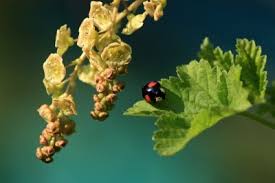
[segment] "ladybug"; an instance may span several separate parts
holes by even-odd
[[[161,101],[165,99],[165,90],[162,88],[161,87],[160,83],[156,81],[149,81],[142,89],[142,95],[146,102],[151,103],[156,103]]]

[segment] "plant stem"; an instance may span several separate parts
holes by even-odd
[[[117,24],[119,22],[126,16],[131,12],[135,11],[144,1],[147,1],[145,0],[136,0],[130,5],[129,6],[129,7],[120,13],[118,15],[116,19]]]
[[[116,7],[118,8],[121,2],[121,0],[113,0],[113,2],[111,4]]]
[[[262,124],[263,125],[264,125],[270,128],[275,129],[275,123],[266,119],[265,119],[258,115],[254,114],[251,113],[246,111],[247,112],[240,113],[241,116],[244,116],[257,122]]]
[[[86,54],[83,52],[79,58],[75,60],[77,60],[74,70],[70,75],[68,79],[68,84],[66,89],[66,93],[68,94],[72,94],[75,87],[77,77],[77,73],[79,68],[85,60],[86,58]]]

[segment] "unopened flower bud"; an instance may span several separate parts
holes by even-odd
[[[36,150],[36,157],[41,160],[45,157],[44,156],[41,150],[41,147],[38,147]]]
[[[53,135],[53,134],[48,131],[46,127],[42,132],[42,136],[47,140],[50,140]]]
[[[98,111],[94,110],[96,111],[91,111],[91,113],[90,114],[93,119],[98,119],[98,118],[100,111]]]
[[[40,141],[39,141],[41,145],[48,145],[48,142],[46,138],[42,135],[40,135]]]
[[[37,110],[39,114],[43,119],[47,121],[51,121],[55,120],[56,116],[55,114],[48,105],[45,104],[43,105]]]
[[[97,116],[95,112],[93,111],[92,110],[90,114],[91,116],[91,117],[95,119]]]
[[[60,130],[60,122],[58,121],[54,121],[56,122],[49,122],[46,127],[47,131],[54,134],[58,133]]]
[[[100,83],[104,81],[102,80],[104,80],[101,76],[97,75],[95,77],[95,83]]]
[[[64,146],[68,143],[67,142],[66,140],[59,140],[55,142],[55,146],[59,148],[61,148],[66,147]]]
[[[115,75],[115,70],[112,68],[108,68],[104,70],[101,74],[101,76],[105,79],[114,79]]]
[[[100,120],[104,120],[108,117],[108,113],[106,112],[100,112],[98,116],[99,121]]]
[[[75,123],[72,121],[68,121],[68,123],[67,121],[63,127],[62,132],[67,135],[70,135],[75,132]]]
[[[100,100],[104,98],[104,94],[100,93],[99,92],[98,96]]]
[[[116,98],[116,94],[112,93],[111,93],[107,95],[106,98],[107,101],[112,104],[115,102]]]
[[[96,95],[93,95],[93,100],[96,102],[100,102],[100,97],[99,99],[98,95],[94,94]]]
[[[96,88],[97,92],[101,93],[105,91],[107,86],[107,82],[106,81],[104,82],[98,83],[96,86]]]
[[[103,106],[100,102],[96,102],[95,105],[95,110],[100,111],[102,111],[104,107]]]
[[[41,150],[42,154],[48,157],[54,154],[55,151],[53,146],[45,146],[41,148]]]
[[[124,89],[124,85],[122,83],[118,83],[114,85],[113,85],[112,89],[114,93],[117,93],[123,90]]]

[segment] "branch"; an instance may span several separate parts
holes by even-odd
[[[83,65],[81,64],[85,61],[86,57],[86,53],[85,55],[84,51],[78,59],[76,59],[76,67],[75,65],[74,71],[73,71],[68,79],[68,84],[66,89],[66,93],[71,94],[69,93],[73,93],[73,89],[74,90],[77,77],[77,73],[80,65]]]
[[[117,24],[119,22],[131,12],[135,11],[144,1],[147,1],[145,0],[136,0],[130,5],[129,6],[129,7],[120,13],[118,15],[116,19]]]

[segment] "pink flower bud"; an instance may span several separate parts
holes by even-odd
[[[42,152],[40,147],[39,146],[36,150],[36,157],[41,160],[45,157],[44,156]]]
[[[95,94],[94,96],[93,94],[93,100],[96,102],[100,102],[100,98]]]
[[[56,122],[49,122],[46,127],[48,133],[49,132],[54,134],[59,133],[60,129],[60,122],[58,121],[54,121]]]
[[[106,112],[100,112],[98,116],[99,121],[100,120],[104,120],[108,117],[108,113]]]
[[[106,99],[109,103],[113,104],[115,101],[117,97],[116,94],[112,93],[111,93],[107,95]]]
[[[96,85],[96,91],[100,93],[104,92],[106,88],[106,84],[105,86],[104,83],[99,83],[97,84]]]
[[[54,112],[52,111],[48,105],[45,104],[43,105],[37,110],[39,114],[43,119],[47,121],[51,121],[55,120],[56,116]]]
[[[107,80],[108,79],[114,79],[115,75],[115,70],[112,68],[108,68],[104,70],[101,74],[102,77]]]
[[[95,110],[98,111],[102,111],[104,107],[103,106],[100,102],[96,102],[95,105]]]
[[[48,145],[48,142],[46,138],[42,135],[40,135],[40,144],[43,145]]]
[[[50,140],[52,138],[53,134],[52,134],[49,132],[48,132],[47,128],[42,131],[42,135],[45,139]]]
[[[42,154],[48,157],[54,154],[55,151],[53,146],[45,146],[41,148],[41,150]]]
[[[64,146],[68,143],[67,142],[66,140],[59,140],[55,142],[55,146],[59,148],[61,148],[66,147]]]
[[[114,93],[117,93],[123,90],[124,89],[124,85],[122,83],[118,83],[114,85],[113,85],[112,89]]]

